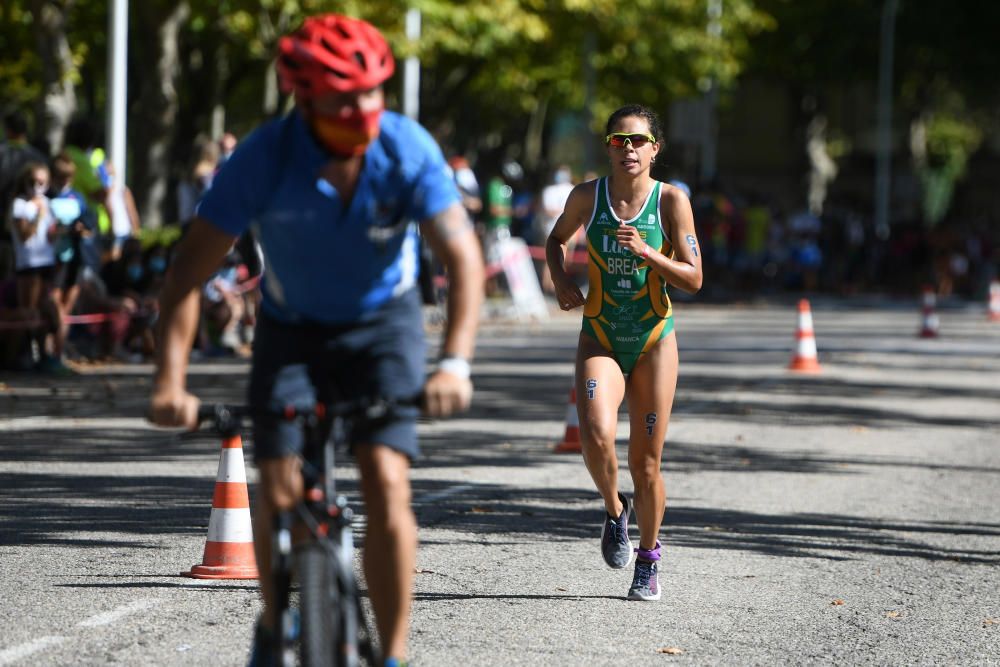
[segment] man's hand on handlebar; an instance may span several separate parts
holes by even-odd
[[[457,412],[466,410],[470,404],[473,392],[471,380],[444,370],[438,370],[429,377],[425,383],[423,409],[426,415],[433,418],[447,417]]]
[[[197,397],[183,389],[159,388],[154,391],[150,402],[149,413],[149,420],[156,425],[167,427],[183,427],[194,431],[198,426],[198,411],[200,402]]]

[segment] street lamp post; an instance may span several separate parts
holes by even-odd
[[[118,183],[124,185],[126,178],[126,95],[128,20],[128,0],[112,0],[109,17],[108,100],[106,120],[107,149],[109,159],[114,166]]]
[[[415,120],[419,120],[420,95],[420,62],[417,56],[412,55],[405,58],[404,69],[404,98],[403,103],[405,115]],[[412,45],[419,42],[421,34],[421,13],[419,9],[410,8],[406,13],[405,22],[406,36]]]
[[[900,0],[885,0],[881,17],[878,94],[877,139],[877,159],[875,185],[875,231],[880,238],[884,239],[889,237],[889,210],[891,190],[892,142],[892,101],[895,20]]]

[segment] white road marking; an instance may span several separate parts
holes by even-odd
[[[80,627],[92,628],[107,625],[133,613],[151,608],[157,605],[160,601],[153,599],[144,599],[115,609],[92,616],[76,624]]]
[[[90,418],[34,416],[0,420],[0,432],[17,432],[42,429],[49,430],[88,430],[131,429],[149,431],[157,431],[167,435],[173,433],[181,433],[180,429],[170,430],[158,428],[143,418]]]
[[[67,637],[59,636],[47,636],[0,651],[0,666],[11,664],[23,659],[36,652],[58,644],[68,639]]]
[[[459,493],[474,488],[474,485],[468,484],[463,484],[454,486],[435,493],[419,497],[415,504],[430,504]]]

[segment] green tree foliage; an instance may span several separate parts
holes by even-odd
[[[707,31],[708,19],[705,0],[638,0],[628,3],[610,3],[597,0],[498,0],[487,5],[455,8],[448,2],[426,2],[427,39],[422,43],[430,69],[424,95],[431,127],[454,123],[454,115],[476,121],[473,135],[455,139],[469,143],[475,138],[498,132],[505,141],[514,141],[540,103],[547,105],[550,116],[561,111],[582,111],[591,118],[596,133],[609,112],[626,101],[639,101],[664,112],[670,100],[697,93],[699,82],[711,77],[724,86],[735,80],[747,55],[748,36],[768,26],[767,17],[754,10],[752,2],[740,0],[725,3],[721,36],[711,37]],[[594,84],[593,99],[586,99],[588,69],[592,70]]]
[[[901,0],[896,20],[894,66],[894,130],[898,165],[911,158],[924,188],[923,209],[926,223],[935,225],[946,213],[955,184],[963,177],[968,161],[991,128],[985,120],[1000,96],[995,80],[1000,67],[1000,51],[995,46],[995,26],[1000,24],[1000,3],[941,3],[934,0]],[[859,86],[869,89],[874,97],[878,73],[880,26],[883,3],[866,0],[758,0],[758,9],[774,17],[778,29],[758,34],[751,43],[747,75],[779,82],[813,105],[799,105],[799,124],[804,127],[813,113],[825,113],[834,94],[856,94]],[[906,131],[916,124],[923,128],[922,156],[900,155],[913,141]],[[839,135],[841,128],[832,126],[831,132]]]
[[[9,106],[30,107],[41,93],[42,88],[41,75],[41,63],[35,52],[34,38],[32,32],[33,18],[27,4],[21,0],[11,0],[0,5],[0,75],[0,97]]]
[[[981,146],[984,134],[980,114],[972,114],[965,107],[964,97],[940,81],[935,87],[938,91],[933,97],[933,106],[914,122],[911,132],[911,149],[914,153],[914,164],[923,188],[923,210],[925,223],[929,226],[937,225],[945,218],[952,201],[955,186],[965,175],[971,155]]]
[[[578,112],[591,119],[594,131],[613,108],[627,101],[639,101],[664,112],[672,98],[698,94],[699,84],[710,79],[723,86],[731,84],[741,72],[754,34],[771,26],[767,15],[756,9],[757,0],[724,0],[720,34],[708,34],[707,0],[634,0],[626,4],[598,0],[493,0],[485,4],[438,0],[184,0],[131,2],[130,21],[129,106],[148,119],[159,104],[174,105],[172,90],[176,91],[176,118],[166,107],[155,123],[129,130],[130,153],[148,157],[151,145],[159,157],[163,138],[150,134],[167,133],[174,148],[166,154],[167,161],[146,159],[144,170],[139,188],[163,188],[156,181],[177,176],[192,153],[191,144],[197,134],[210,132],[213,115],[225,109],[227,126],[241,134],[284,104],[274,91],[272,59],[277,39],[313,13],[335,11],[365,17],[384,30],[400,62],[409,54],[420,57],[422,65],[422,121],[444,141],[486,151],[523,142],[532,122],[538,132],[557,112]],[[106,92],[106,43],[108,0],[62,0],[68,15],[68,37],[77,67],[80,107],[92,115],[103,115]],[[0,9],[0,98],[29,105],[38,96],[44,82],[33,52],[31,0],[7,0]],[[411,44],[405,36],[405,13],[411,6],[422,12],[422,38]],[[181,4],[185,18],[176,36],[176,66],[168,62],[173,45],[159,44],[172,33],[157,22],[175,21]],[[387,87],[391,102],[399,103],[401,68]],[[588,97],[587,77],[593,81],[593,95]]]

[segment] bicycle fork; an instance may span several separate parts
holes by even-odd
[[[293,539],[292,535],[293,515],[289,512],[279,512],[275,518],[275,527],[273,532],[272,557],[272,579],[274,586],[275,616],[278,622],[275,637],[275,652],[282,667],[294,667],[296,661],[295,652],[295,642],[298,636],[298,621],[290,604],[290,594],[293,562]]]
[[[349,667],[355,667],[360,664],[358,640],[359,634],[358,592],[353,575],[353,560],[354,550],[352,524],[353,520],[353,513],[343,496],[337,496],[335,503],[339,512],[339,520],[336,524],[340,539],[336,543],[336,558],[339,568],[336,574],[341,592],[341,600],[346,602],[342,607],[342,644],[339,648],[343,657],[343,663]]]

